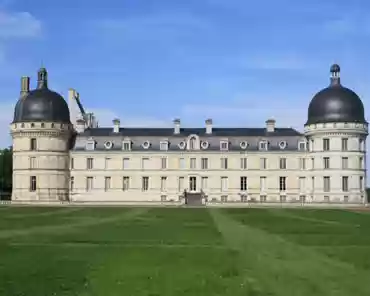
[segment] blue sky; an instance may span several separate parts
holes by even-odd
[[[291,0],[261,0],[257,1],[235,0],[73,0],[56,1],[44,0],[0,0],[0,132],[7,133],[13,107],[19,94],[20,76],[29,75],[34,88],[37,69],[43,64],[49,71],[50,87],[66,96],[69,87],[75,88],[80,94],[85,108],[96,113],[102,125],[110,125],[113,117],[119,117],[123,125],[172,126],[172,118],[179,117],[185,126],[203,126],[205,118],[212,117],[216,126],[263,126],[267,118],[276,118],[278,126],[291,126],[302,130],[309,101],[314,94],[329,84],[329,66],[335,62],[341,64],[343,84],[353,89],[362,97],[365,107],[369,108],[370,52],[370,1],[320,0],[303,1]]]

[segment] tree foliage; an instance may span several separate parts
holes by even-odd
[[[11,147],[4,149],[0,150],[0,199],[9,199],[12,189],[12,161],[13,163],[12,154],[12,147]]]

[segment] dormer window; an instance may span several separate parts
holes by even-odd
[[[91,139],[87,139],[89,140],[86,142],[86,150],[93,151],[91,150],[95,150],[96,143],[95,140]]]
[[[259,150],[268,150],[268,142],[264,140],[265,141],[260,141],[259,144]]]
[[[145,141],[142,145],[143,148],[145,149],[149,149],[149,148],[151,144],[149,141]]]
[[[196,148],[196,138],[194,137],[192,137],[189,142],[190,146],[189,144],[189,149],[191,150],[195,150]]]
[[[283,150],[284,149],[286,148],[287,144],[287,142],[285,141],[280,141],[279,144],[279,148]]]
[[[168,150],[169,143],[167,142],[169,141],[161,141],[160,144],[160,150],[164,150],[164,151]]]
[[[299,150],[302,151],[306,151],[306,149],[307,145],[305,141],[301,141],[300,143],[299,141]]]
[[[229,149],[228,145],[229,147],[229,145],[228,141],[221,141],[220,144],[220,150],[221,150],[225,151]]]
[[[122,150],[126,151],[130,151],[131,149],[131,142],[130,140],[126,140],[122,142]]]

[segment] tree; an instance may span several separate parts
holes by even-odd
[[[12,171],[13,167],[12,162],[13,162],[12,155],[12,147],[11,147],[4,149],[0,150],[0,199],[10,200],[12,189]]]

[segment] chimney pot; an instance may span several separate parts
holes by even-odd
[[[212,119],[208,119],[205,121],[206,127],[206,134],[212,134],[212,126],[213,122]]]
[[[23,76],[21,79],[21,93],[20,91],[21,97],[25,97],[25,95],[29,93],[30,89],[30,77],[26,76]]]
[[[120,121],[117,117],[116,119],[113,119],[113,132],[115,133],[119,133],[120,125]]]
[[[81,119],[77,119],[76,122],[76,129],[77,133],[81,133],[85,131],[85,120],[80,118]]]
[[[177,118],[173,120],[174,126],[174,134],[180,134],[180,124],[181,122],[179,118]]]
[[[267,132],[274,132],[275,130],[275,125],[276,121],[273,119],[268,119],[266,122],[266,128]]]

